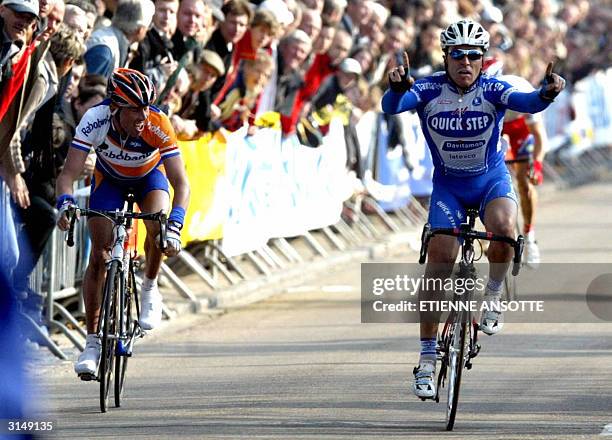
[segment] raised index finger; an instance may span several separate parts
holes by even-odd
[[[549,78],[551,77],[553,71],[553,67],[554,63],[551,60],[548,65],[546,71],[546,77]]]
[[[407,51],[404,51],[403,56],[404,65],[405,67],[408,71],[408,73],[410,68],[409,57]]]

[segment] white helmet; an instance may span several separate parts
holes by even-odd
[[[443,50],[450,46],[466,45],[482,47],[485,52],[489,47],[489,34],[480,24],[468,19],[464,19],[448,26],[446,30],[442,31],[440,36],[441,46]]]

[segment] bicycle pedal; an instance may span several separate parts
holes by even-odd
[[[83,381],[93,381],[97,380],[97,377],[95,375],[88,373],[82,373],[77,376]]]
[[[472,363],[470,362],[466,362],[465,367],[467,370],[471,370],[472,366]]]

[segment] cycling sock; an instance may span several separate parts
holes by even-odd
[[[86,345],[88,344],[99,343],[99,338],[97,334],[87,334],[86,339]]]
[[[151,279],[150,279],[146,276],[143,277],[142,289],[145,290],[150,290],[157,285],[157,278]]]
[[[491,279],[489,279],[486,289],[485,294],[488,295],[500,295],[502,290],[503,280],[499,281]]]
[[[526,231],[526,240],[531,242],[535,241],[535,231],[532,226],[529,231]]]
[[[524,234],[528,235],[528,234],[534,230],[534,225],[530,224],[525,224],[524,227]]]
[[[435,364],[436,360],[436,338],[421,338],[421,350],[420,355],[419,364],[422,364],[426,362],[433,363]]]

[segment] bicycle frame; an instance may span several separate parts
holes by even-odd
[[[477,356],[481,348],[478,342],[478,332],[479,326],[470,309],[466,310],[452,311],[445,322],[442,332],[438,337],[437,357],[441,361],[441,365],[437,380],[437,388],[434,400],[439,403],[439,391],[442,386],[448,385],[447,417],[447,430],[453,430],[458,403],[460,385],[463,368],[472,369],[471,359]],[[419,260],[420,265],[425,262],[429,240],[436,235],[447,235],[463,239],[461,246],[461,257],[459,264],[458,278],[475,280],[477,275],[474,263],[474,241],[479,239],[493,241],[505,242],[513,247],[514,254],[512,274],[517,275],[520,269],[520,264],[523,246],[523,237],[519,235],[516,240],[508,237],[498,236],[488,232],[479,232],[474,230],[475,222],[478,212],[474,209],[467,209],[467,222],[462,224],[457,228],[448,228],[432,229],[428,223],[424,226],[421,239],[422,243]],[[454,292],[454,298],[469,302],[474,292],[472,287],[460,295]],[[470,285],[474,287],[474,283],[464,283],[463,286]]]

